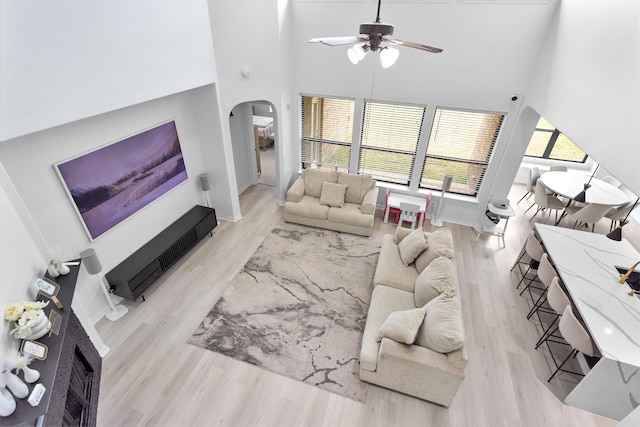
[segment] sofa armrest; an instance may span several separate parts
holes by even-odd
[[[448,355],[439,353],[426,348],[415,345],[407,345],[398,343],[384,337],[380,346],[378,362],[376,372],[376,383],[448,407],[455,396],[464,378],[464,370],[450,364]]]
[[[304,178],[301,176],[299,176],[287,192],[287,201],[294,202],[299,202],[305,194],[305,187]]]
[[[361,207],[361,213],[365,214],[374,215],[377,203],[378,189],[377,187],[372,187],[365,195]]]
[[[402,344],[387,338],[383,338],[379,350],[378,371],[384,363],[407,367],[411,366],[421,372],[436,371],[453,376],[463,377],[464,367],[460,368],[451,364],[448,355],[431,350],[427,348],[416,345],[410,345]]]

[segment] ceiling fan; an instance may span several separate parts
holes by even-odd
[[[374,52],[379,51],[382,67],[387,68],[394,64],[399,55],[399,51],[392,47],[384,45],[383,42],[389,44],[409,47],[433,53],[439,53],[443,51],[442,49],[418,43],[389,38],[393,33],[395,27],[391,24],[387,24],[380,21],[380,14],[381,0],[378,0],[377,16],[375,22],[371,23],[364,23],[359,26],[359,36],[333,37],[328,37],[314,38],[309,40],[310,43],[321,43],[331,46],[354,44],[354,46],[348,49],[347,53],[350,60],[353,64],[357,64],[362,59],[369,50]]]

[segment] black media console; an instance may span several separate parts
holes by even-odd
[[[130,300],[134,300],[141,296],[144,300],[144,292],[176,262],[207,234],[211,234],[212,230],[217,226],[217,219],[214,209],[197,205],[146,244],[106,274],[106,278],[115,294]]]

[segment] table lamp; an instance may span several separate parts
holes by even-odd
[[[84,265],[87,272],[91,275],[97,275],[103,270],[99,259],[94,249],[90,248],[80,253],[80,257],[82,258],[82,265]],[[121,305],[115,306],[106,288],[105,288],[103,280],[99,277],[100,282],[99,286],[103,292],[109,304],[111,311],[106,314],[108,320],[115,321],[124,316],[128,311],[127,307]]]
[[[590,183],[599,167],[599,165],[597,165],[587,183],[584,184],[584,189],[573,198],[573,200],[578,202],[585,203],[586,201],[586,191],[591,187]]]

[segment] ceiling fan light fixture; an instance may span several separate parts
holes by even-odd
[[[352,47],[348,49],[347,53],[350,61],[355,65],[359,63],[365,56],[368,49],[365,47],[365,43],[357,43]]]
[[[381,49],[380,54],[380,58],[381,64],[383,68],[388,68],[395,64],[399,56],[399,50],[394,48],[386,47]]]

